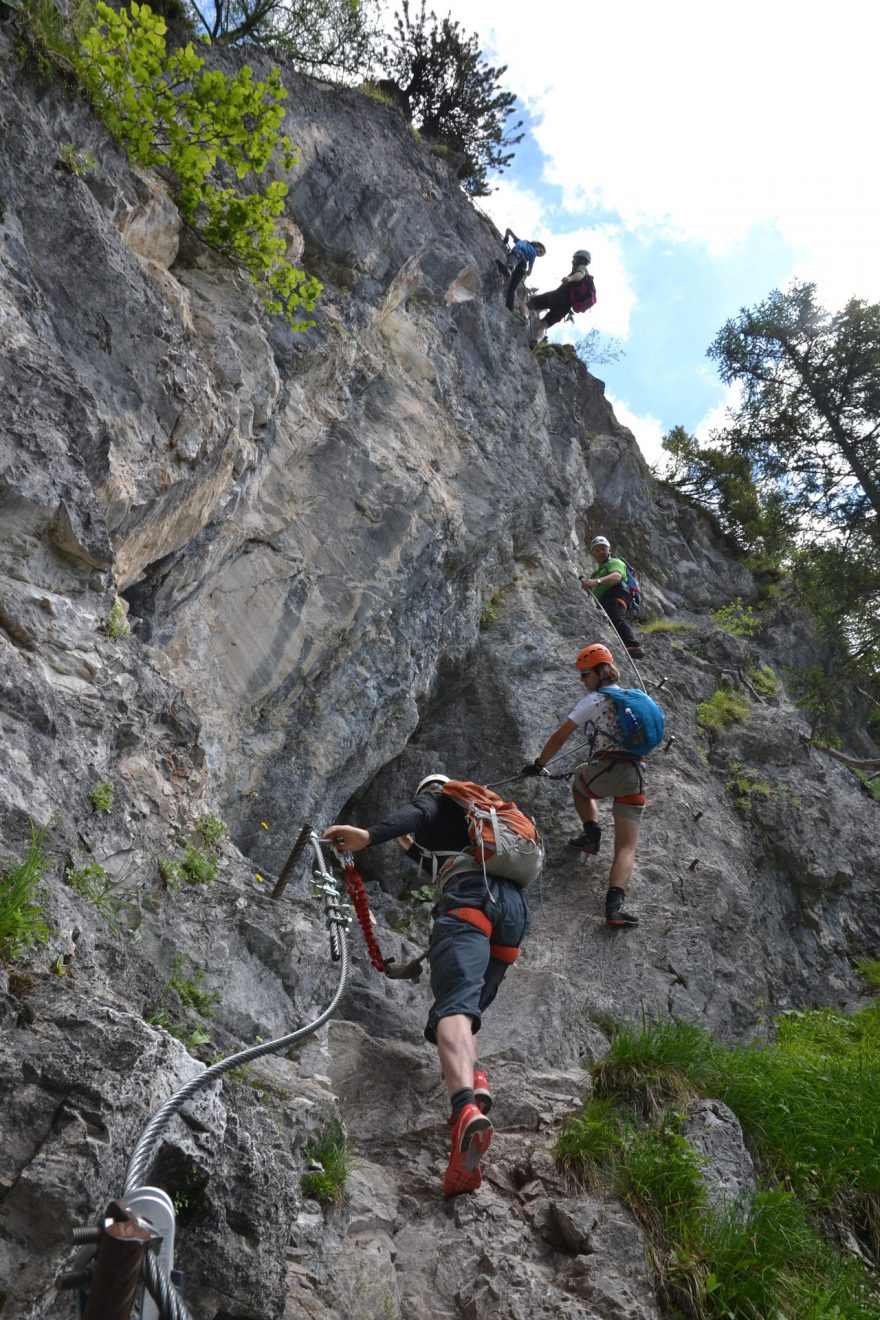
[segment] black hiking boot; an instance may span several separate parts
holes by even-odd
[[[618,887],[610,887],[606,897],[606,924],[613,926],[638,926],[638,917],[625,910],[623,905],[626,892]]]
[[[589,854],[597,854],[600,848],[601,836],[601,829],[597,823],[591,821],[583,822],[582,833],[568,840],[568,846]]]
[[[631,657],[635,658],[642,658],[645,654],[644,649],[639,643],[627,645],[626,649]]]

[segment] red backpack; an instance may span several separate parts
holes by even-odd
[[[575,284],[570,286],[570,306],[572,311],[578,313],[588,310],[596,303],[597,299],[595,284],[591,275],[587,273],[582,280]]]

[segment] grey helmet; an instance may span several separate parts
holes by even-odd
[[[581,249],[574,252],[574,262],[582,261],[589,265],[591,261],[591,256],[590,252],[584,249]]]
[[[415,792],[416,796],[427,788],[435,788],[439,790],[443,784],[450,782],[450,777],[441,773],[432,773],[421,780],[418,785]]]

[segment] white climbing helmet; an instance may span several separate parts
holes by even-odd
[[[574,261],[583,261],[587,264],[590,264],[591,260],[591,256],[590,252],[584,249],[581,249],[574,252]]]
[[[592,549],[600,545],[610,549],[610,542],[606,537],[599,535],[593,538],[590,544]]]
[[[443,784],[450,782],[450,777],[440,773],[432,773],[421,780],[416,789],[416,796],[427,788],[437,787],[438,791]]]

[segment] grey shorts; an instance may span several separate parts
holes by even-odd
[[[600,758],[577,767],[572,784],[573,790],[587,797],[598,799],[609,797],[614,798],[612,814],[640,821],[647,799],[644,788],[644,762],[636,759],[604,759]]]
[[[434,919],[428,953],[431,989],[434,997],[424,1034],[427,1040],[435,1044],[437,1022],[444,1017],[461,1014],[470,1016],[474,1034],[479,1030],[483,1011],[490,1005],[528,930],[530,917],[523,890],[511,882],[489,876],[487,881],[481,873],[456,877],[443,894],[433,911]]]

